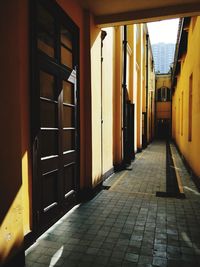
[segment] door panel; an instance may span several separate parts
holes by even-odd
[[[59,169],[59,157],[60,156],[56,155],[51,157],[47,160],[49,161],[41,159],[41,165],[40,163],[41,168],[41,172],[45,174],[46,173],[53,171],[51,170],[55,170]]]
[[[63,103],[68,104],[74,105],[75,104],[74,101],[74,89],[72,84],[68,82],[64,81],[63,82]]]
[[[75,150],[75,131],[73,130],[63,130],[63,152],[72,151],[70,150]]]
[[[55,57],[55,37],[54,39],[55,33],[55,20],[53,17],[41,4],[37,3],[37,48],[46,54],[51,57]]]
[[[61,46],[61,63],[65,65],[70,68],[72,68],[73,63],[72,52],[68,50],[65,46]]]
[[[42,175],[43,185],[43,191],[42,189],[43,195],[42,203],[43,205],[43,211],[46,212],[57,205],[58,203],[58,182],[57,184],[58,178],[58,171],[56,170],[44,174]],[[49,188],[48,189],[48,190],[45,189]]]
[[[66,165],[69,161],[69,163],[72,162],[76,162],[76,158],[77,156],[75,151],[65,151],[67,152],[63,152],[63,164],[64,166],[66,162]]]
[[[41,145],[41,157],[42,159],[46,157],[50,157],[58,155],[58,131],[54,130],[51,130],[47,129],[45,130],[41,130],[41,137],[40,141]]]
[[[77,177],[76,170],[77,164],[76,141],[77,132],[76,125],[76,73],[73,69],[70,73],[67,69],[65,72],[59,70],[59,67],[39,61],[39,68],[40,81],[39,85],[40,97],[40,110],[39,114],[40,118],[40,133],[39,138],[40,156],[40,178],[39,185],[41,194],[39,207],[40,213],[40,223],[42,227],[61,215],[75,200],[75,193],[77,190]],[[71,77],[71,72],[73,72],[73,77]]]
[[[71,33],[67,30],[67,28],[62,25],[61,26],[61,38],[60,40],[62,45],[69,49],[70,50],[72,50],[72,37]]]
[[[33,101],[32,105],[33,109],[32,114],[35,135],[33,136],[34,144],[34,162],[38,162],[34,166],[34,185],[35,203],[37,218],[37,229],[44,229],[50,224],[60,217],[75,201],[76,193],[78,189],[78,156],[79,158],[77,143],[78,134],[77,127],[77,78],[76,71],[78,63],[78,29],[74,23],[69,19],[55,2],[50,0],[34,0],[35,6],[33,9],[35,12],[33,18],[36,24],[34,37],[35,39],[35,49],[33,55],[34,68],[32,91]]]
[[[73,178],[75,174],[75,163],[71,163],[71,164],[64,166],[64,174],[63,178],[64,182],[64,188],[63,186],[64,192],[64,196],[66,197],[68,193],[72,191],[73,189],[74,191],[75,186],[74,182],[74,178]]]
[[[58,103],[50,101],[45,99],[41,99],[40,103],[41,121],[41,127],[56,128],[57,128],[58,124],[58,112],[57,107],[58,109]]]
[[[46,99],[52,100],[56,100],[56,95],[55,81],[55,77],[52,75],[46,72],[42,71],[40,71],[40,97],[42,97]]]
[[[74,107],[70,106],[66,104],[63,104],[63,125],[65,128],[69,128],[74,127],[75,123],[75,112]]]
[[[59,180],[60,170],[59,157],[60,153],[59,142],[59,126],[58,128],[59,120],[59,97],[56,97],[57,93],[59,90],[59,74],[57,70],[54,70],[45,66],[39,61],[39,77],[40,107],[39,114],[40,124],[39,145],[40,151],[39,155],[40,167],[38,171],[40,175],[38,186],[40,187],[39,212],[39,223],[41,226],[46,225],[48,221],[52,219],[52,216],[56,216],[59,211],[59,188],[60,184]],[[44,169],[41,167],[45,165],[47,167]]]
[[[65,203],[67,203],[69,199],[73,199],[73,198],[77,185],[76,179],[73,178],[76,177],[76,156],[77,158],[76,149],[77,146],[76,141],[76,88],[76,73],[74,70],[66,81],[63,76],[62,85],[62,95],[61,93],[62,101],[62,144],[63,164],[64,168],[63,173],[62,186],[63,184],[63,195]]]

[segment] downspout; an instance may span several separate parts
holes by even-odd
[[[127,85],[126,77],[127,71],[127,27],[125,24],[124,28],[123,45],[123,78],[122,89],[122,93],[123,99],[122,97],[123,113],[123,128],[122,126],[123,134],[123,164],[125,168],[127,161],[127,118],[126,103]]]
[[[171,70],[171,82],[170,95],[171,109],[171,116],[170,120],[171,118],[170,125],[170,133],[169,140],[173,139],[172,138],[172,76],[173,78],[172,67]]]
[[[101,174],[103,180],[103,42],[107,34],[107,32],[102,30],[101,33]]]
[[[148,73],[149,69],[148,59],[149,55],[149,36],[150,35],[146,34],[146,114],[145,129],[145,147],[147,147],[147,138],[148,128],[147,130],[148,122],[148,88],[149,90],[148,85],[148,81],[149,77]]]
[[[155,105],[154,110],[155,108],[154,119],[154,137],[157,138],[157,77],[155,74],[155,100],[154,98],[155,103],[154,103]]]

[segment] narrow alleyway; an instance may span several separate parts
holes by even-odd
[[[175,158],[178,171],[182,181],[186,199],[156,197],[156,191],[165,191],[166,183],[166,148],[165,143],[157,141],[148,146],[148,148],[141,153],[136,155],[136,159],[132,165],[132,171],[128,170],[115,174],[105,182],[105,190],[103,190],[89,202],[76,206],[58,222],[39,238],[35,244],[26,251],[26,266],[42,267],[51,266],[83,266],[87,267],[92,266],[133,266],[149,266],[169,266],[171,267],[200,266],[200,194],[191,180],[190,176],[183,165],[175,148],[172,148],[173,154]]]

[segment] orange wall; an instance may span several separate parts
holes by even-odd
[[[171,102],[158,102],[156,103],[156,107],[157,115],[156,113],[157,119],[171,119]]]
[[[24,79],[25,74],[27,77],[27,72],[25,68],[27,67],[27,59],[26,55],[27,49],[26,43],[28,39],[22,39],[26,31],[22,25],[25,18],[24,14],[26,13],[26,0],[18,0],[14,1],[0,1],[0,34],[2,38],[0,45],[0,57],[1,61],[0,68],[0,86],[1,94],[0,117],[1,128],[0,135],[1,142],[0,157],[0,171],[1,175],[0,194],[1,198],[0,219],[0,264],[22,248],[23,240],[23,222],[22,187],[21,164],[21,136],[22,134],[20,125],[21,123],[21,105],[23,104],[20,100],[21,90],[26,89],[27,91],[27,78]],[[22,145],[23,149],[26,146],[25,141]]]

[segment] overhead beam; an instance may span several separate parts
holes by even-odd
[[[181,17],[195,16],[200,15],[200,2],[196,3],[185,4],[179,5],[167,6],[160,8],[156,8],[139,10],[135,10],[127,12],[114,14],[109,14],[105,15],[97,16],[94,17],[96,25],[98,25],[98,27],[107,27],[121,25],[137,23],[144,23],[161,20],[166,19]]]

